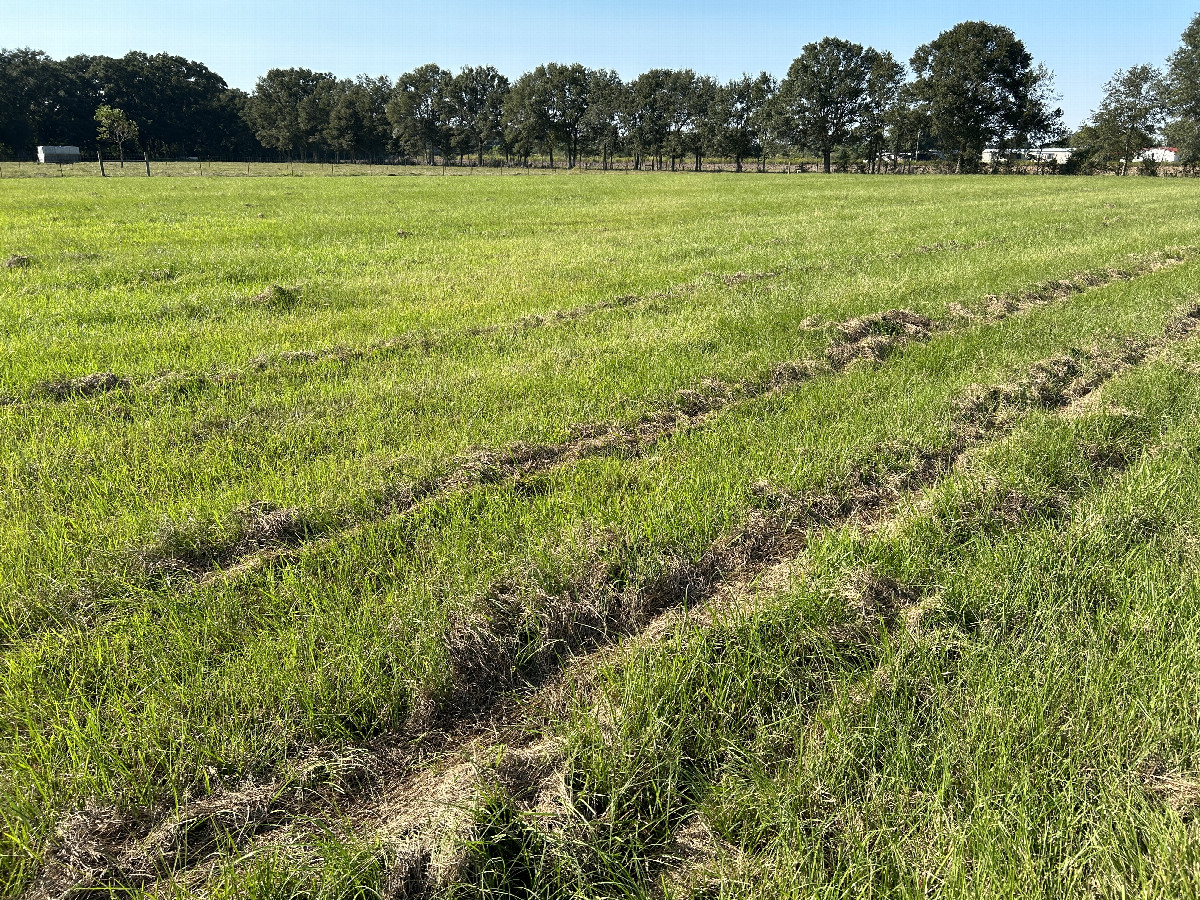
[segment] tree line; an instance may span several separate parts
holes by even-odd
[[[435,164],[529,163],[535,155],[570,168],[589,158],[605,169],[619,158],[639,168],[701,168],[706,158],[732,159],[739,171],[745,161],[780,155],[815,155],[827,172],[834,166],[880,172],[904,157],[936,153],[962,172],[977,169],[985,146],[1011,152],[1065,138],[1049,69],[1035,61],[1010,28],[984,22],[962,22],[916,50],[906,65],[888,53],[831,36],[806,45],[781,80],[763,72],[722,82],[689,69],[651,69],[626,82],[613,71],[557,62],[541,65],[512,81],[491,66],[465,66],[455,74],[435,64],[422,65],[395,78],[365,76],[349,79],[301,68],[272,69],[258,79],[253,94],[234,89],[203,64],[172,55],[76,56],[57,61],[36,50],[0,50],[0,152],[27,154],[38,144],[75,144],[92,153],[105,142],[123,154],[128,144],[150,154],[238,158],[269,153],[291,159],[407,160]],[[1128,160],[1166,125],[1186,153],[1200,155],[1200,18],[1196,17],[1164,73],[1149,65],[1119,72],[1107,87],[1105,101],[1078,135],[1087,165],[1105,165],[1111,157]]]
[[[1139,151],[1162,139],[1177,148],[1180,162],[1192,169],[1200,164],[1200,14],[1197,14],[1183,33],[1180,47],[1167,59],[1165,69],[1146,63],[1117,71],[1105,86],[1103,102],[1072,138],[1077,149],[1071,161],[1070,170],[1085,173],[1115,169],[1118,174],[1126,174]],[[1154,174],[1157,168],[1154,159],[1142,161],[1143,173]]]

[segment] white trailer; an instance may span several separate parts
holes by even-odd
[[[39,163],[78,163],[81,159],[80,149],[76,146],[46,146],[38,145],[37,150]]]

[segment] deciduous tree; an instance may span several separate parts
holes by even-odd
[[[794,60],[776,95],[776,109],[780,132],[798,144],[811,147],[821,153],[825,173],[830,171],[833,148],[849,139],[869,110],[868,83],[877,53],[845,40],[827,37],[818,42],[805,45],[800,57]]]
[[[1007,143],[1023,132],[1048,128],[1062,113],[1048,108],[1049,95],[1044,88],[1051,75],[1045,67],[1036,65],[1022,42],[1006,27],[972,20],[955,26],[917,49],[910,61],[916,77],[913,87],[914,98],[926,108],[935,137],[956,157],[958,170],[975,167],[988,143]]]
[[[904,83],[905,67],[888,52],[878,52],[868,49],[870,67],[866,87],[866,102],[856,130],[856,136],[865,151],[870,171],[877,171],[880,159],[888,142],[888,129],[896,124],[898,119],[898,107],[901,102],[901,89]]]
[[[449,153],[451,108],[449,100],[450,85],[453,75],[431,62],[399,77],[385,111],[393,129],[393,138],[404,151],[421,153],[428,165],[433,165],[439,151],[445,160]]]
[[[1170,142],[1178,148],[1181,161],[1190,166],[1200,162],[1200,14],[1196,14],[1181,36],[1181,46],[1169,57],[1165,83],[1166,97],[1173,120],[1166,126],[1166,133]]]
[[[759,156],[762,150],[760,141],[765,110],[776,89],[775,80],[764,71],[757,76],[744,75],[723,85],[716,91],[709,113],[709,118],[715,152],[734,159],[736,171],[741,172],[743,159]]]
[[[123,168],[124,158],[124,145],[131,140],[137,140],[139,132],[138,124],[128,117],[123,110],[106,105],[102,105],[96,110],[95,119],[98,125],[97,131],[98,137],[101,141],[111,143],[118,149],[121,167]]]
[[[1161,73],[1155,66],[1139,65],[1123,70],[1118,70],[1105,86],[1105,96],[1099,108],[1095,111],[1087,128],[1081,130],[1081,140],[1096,149],[1106,158],[1119,160],[1118,174],[1127,174],[1130,162],[1139,151],[1155,143],[1158,129],[1166,118],[1166,90]]]
[[[271,69],[258,81],[248,112],[257,137],[263,146],[291,156],[324,139],[332,97],[332,90],[337,80],[330,73],[317,73],[301,68]]]
[[[475,153],[478,164],[482,165],[484,151],[489,143],[503,138],[504,101],[510,89],[510,81],[491,66],[462,67],[449,83],[450,125]]]
[[[600,153],[602,168],[609,169],[612,157],[621,143],[621,111],[624,104],[627,87],[615,71],[600,69],[591,71],[588,108],[581,122],[581,142],[587,147]]]

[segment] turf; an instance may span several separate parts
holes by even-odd
[[[535,178],[9,179],[0,186],[0,259],[27,258],[0,271],[0,321],[7,343],[0,404],[0,881],[8,895],[41,897],[88,889],[243,896],[594,896],[1099,895],[1176,896],[1197,890],[1196,587],[1197,216],[1193,185],[1181,180],[807,177],[615,174]]]

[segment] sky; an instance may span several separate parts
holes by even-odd
[[[412,0],[360,0],[353,4],[299,0],[206,0],[189,4],[180,0],[56,0],[49,4],[0,0],[0,47],[41,49],[56,58],[77,54],[120,56],[131,50],[173,53],[203,62],[233,86],[252,91],[256,79],[270,68],[298,66],[348,77],[362,73],[394,76],[430,61],[455,71],[463,65],[491,64],[512,78],[546,61],[569,62],[614,69],[626,79],[654,67],[687,68],[722,79],[765,70],[781,78],[804,45],[828,35],[887,50],[906,62],[916,47],[959,22],[976,18],[1011,27],[1035,58],[1052,69],[1067,127],[1076,127],[1101,101],[1103,84],[1117,69],[1143,63],[1162,65],[1200,5],[1166,0],[1147,5],[1111,0],[1072,3],[1065,0],[1008,0],[1004,2],[901,2],[753,4],[708,0],[607,0],[603,2],[462,0],[417,3]]]

